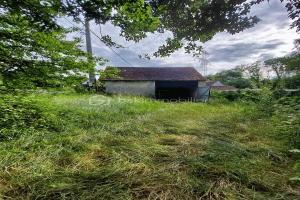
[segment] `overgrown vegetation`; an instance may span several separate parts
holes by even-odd
[[[273,59],[263,63],[276,73],[276,79],[265,79],[262,75],[262,66],[259,62],[217,74],[214,78],[239,88],[251,88],[260,90],[248,90],[214,95],[213,101],[209,104],[191,103],[166,103],[138,97],[110,96],[97,95],[79,85],[85,77],[85,73],[93,72],[97,63],[105,61],[84,52],[79,46],[80,38],[66,38],[69,32],[79,31],[75,28],[66,28],[59,24],[58,18],[68,17],[75,22],[83,24],[83,16],[87,21],[94,20],[98,25],[109,23],[120,28],[120,35],[127,40],[138,42],[150,33],[172,32],[172,37],[167,38],[164,44],[145,57],[160,56],[167,56],[179,49],[184,49],[186,53],[198,56],[202,53],[202,44],[219,32],[237,33],[253,26],[260,20],[256,17],[249,14],[251,7],[266,0],[205,1],[201,0],[186,1],[178,0],[173,1],[143,0],[130,1],[68,0],[24,0],[20,1],[2,0],[0,4],[0,178],[0,199],[206,199],[298,199],[300,194],[299,184],[300,180],[299,135],[300,129],[299,96],[283,94],[285,88],[299,89],[299,51],[286,57]],[[299,2],[294,0],[280,1],[286,5],[289,18],[294,21],[290,25],[300,31],[299,16]],[[100,34],[99,39],[111,48],[122,48],[110,36]],[[95,86],[96,90],[103,88],[100,80],[106,76],[115,77],[118,73],[111,68],[109,73],[103,75]],[[75,85],[78,95],[67,91],[66,86]],[[38,88],[46,89],[39,93]]]
[[[53,128],[49,118],[44,114],[42,109],[36,106],[32,100],[28,99],[24,99],[18,96],[4,95],[0,100],[0,128],[1,126],[0,135],[0,141],[6,141],[18,139],[22,135],[31,134],[35,130],[41,130],[49,128]]]
[[[265,2],[265,0],[252,0],[212,1],[194,0],[184,1],[180,0],[168,1],[150,0],[152,1],[138,0],[109,1],[91,0],[87,1],[77,0],[24,0],[20,1],[2,0],[0,4],[0,74],[3,84],[11,88],[60,87],[80,82],[84,73],[93,72],[98,60],[103,63],[104,59],[98,58],[84,52],[80,46],[80,39],[66,37],[69,32],[80,31],[67,19],[67,23],[72,24],[72,28],[66,28],[62,26],[58,19],[68,17],[82,26],[85,17],[86,21],[93,20],[99,25],[110,23],[120,28],[120,35],[127,40],[137,42],[144,38],[151,33],[164,33],[168,31],[172,33],[158,49],[143,56],[150,57],[168,56],[180,49],[184,49],[186,53],[198,56],[203,52],[202,44],[213,38],[214,35],[220,32],[238,33],[255,25],[260,20],[255,16],[251,15],[250,10],[253,5]],[[290,27],[296,27],[299,32],[299,2],[292,0],[280,0],[286,7],[290,17],[293,21]],[[114,47],[118,48],[122,46],[115,43],[110,36],[101,34],[97,37],[110,48]]]
[[[297,177],[297,166],[293,169],[295,165],[295,155],[289,151],[295,149],[297,145],[299,118],[289,124],[282,120],[283,114],[272,117],[261,115],[254,105],[237,102],[200,104],[194,103],[167,103],[136,97],[66,94],[53,95],[45,94],[32,94],[17,99],[18,107],[9,112],[0,111],[10,121],[3,126],[12,127],[24,121],[24,132],[18,132],[18,137],[1,137],[0,154],[0,194],[1,198],[26,199],[198,199],[276,199],[296,199],[299,192]],[[42,121],[47,116],[45,127],[36,126],[32,121],[27,122],[27,115],[34,121]],[[14,103],[9,96],[6,101],[1,101],[1,107],[14,107]],[[39,114],[32,118],[31,111],[37,109]],[[30,105],[30,112],[25,111]],[[20,117],[13,117],[17,113]]]

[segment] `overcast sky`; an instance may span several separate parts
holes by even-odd
[[[287,15],[286,9],[282,3],[278,0],[270,0],[270,3],[266,2],[252,8],[251,13],[257,15],[261,20],[255,27],[246,30],[240,33],[233,35],[226,33],[219,33],[211,40],[204,44],[204,48],[208,53],[208,58],[209,62],[208,69],[208,74],[216,73],[225,69],[229,69],[241,64],[245,64],[274,57],[286,55],[294,49],[293,41],[300,36],[294,29],[290,29],[289,25],[291,24],[290,20]],[[127,42],[119,36],[120,30],[110,24],[101,25],[103,35],[109,35],[118,43],[126,47],[121,49],[115,49],[131,66],[140,67],[187,67],[191,66],[199,68],[200,62],[189,55],[185,54],[183,50],[178,51],[169,57],[161,58],[154,58],[150,60],[138,58],[140,54],[151,53],[155,52],[158,47],[163,44],[166,38],[171,35],[170,33],[160,34],[152,34],[138,43]],[[92,35],[93,54],[104,57],[110,61],[106,65],[119,66],[130,66],[120,58],[94,36]],[[99,26],[91,23],[91,28],[95,33],[99,34],[100,30]]]

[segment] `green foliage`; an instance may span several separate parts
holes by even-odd
[[[296,48],[298,48],[298,51],[292,53],[291,55],[283,57],[275,58],[265,61],[266,66],[271,66],[271,67],[276,74],[277,78],[273,80],[273,82],[277,88],[284,87],[294,89],[298,89],[300,84],[300,57],[299,48],[296,42]]]
[[[298,89],[300,84],[300,73],[293,76],[289,77],[286,77],[284,80],[284,84],[286,88],[293,89]]]
[[[101,70],[99,74],[99,78],[96,82],[95,85],[96,91],[100,92],[104,92],[105,91],[104,80],[107,79],[111,79],[115,80],[116,79],[120,79],[120,70],[118,68],[110,66],[109,66],[102,70]]]
[[[127,1],[121,6],[116,7],[117,12],[112,20],[113,24],[122,28],[121,36],[122,35],[128,40],[138,41],[146,37],[146,32],[153,32],[157,30],[157,28],[160,24],[159,18],[153,16],[152,7],[143,0],[137,0],[135,1]]]
[[[238,100],[240,96],[240,92],[238,91],[220,91],[215,90],[211,91],[211,99],[214,101],[218,100],[219,101],[224,102],[229,101],[229,102]]]
[[[88,93],[89,91],[87,87],[81,84],[78,84],[77,86],[76,84],[74,88],[75,92],[80,93]]]
[[[46,117],[58,122],[61,128],[49,133],[37,127],[33,132],[14,139],[2,142],[0,146],[0,197],[18,199],[33,199],[41,197],[45,199],[142,199],[161,198],[184,199],[188,198],[193,199],[205,198],[209,199],[235,199],[242,198],[247,199],[255,197],[262,199],[273,199],[280,196],[285,199],[296,199],[297,193],[293,190],[294,184],[288,180],[293,171],[290,166],[293,159],[285,154],[291,149],[286,145],[287,139],[275,133],[275,128],[269,118],[260,118],[254,105],[246,105],[238,102],[225,104],[213,103],[208,104],[188,103],[164,103],[138,97],[66,94],[55,95],[51,94],[40,94],[26,97],[26,101],[34,101],[39,108],[38,113],[48,114]]]
[[[276,103],[274,107],[275,107],[275,111],[273,117],[273,123],[277,134],[279,138],[284,138],[288,140],[286,145],[289,150],[290,154],[295,160],[294,165],[294,169],[293,173],[290,178],[292,184],[300,185],[300,156],[299,152],[300,148],[300,139],[299,141],[300,135],[300,95],[297,96],[280,98]]]
[[[296,31],[299,32],[300,30],[300,5],[298,1],[296,0],[279,0],[283,3],[284,3],[288,13],[289,18],[293,21],[291,25],[291,28],[296,28]],[[260,2],[264,2],[267,0],[252,0],[251,3],[252,5],[262,3]]]
[[[259,114],[269,116],[271,116],[274,110],[274,103],[275,97],[273,91],[266,87],[264,87],[260,89],[246,89],[235,91],[213,91],[211,95],[212,95],[212,100],[215,101],[223,102],[223,103],[236,101],[237,102],[241,102],[247,104],[255,105]]]
[[[243,65],[238,67],[246,76],[251,82],[252,89],[253,88],[259,88],[263,87],[263,79],[264,81],[263,72],[263,66],[261,62],[259,61],[256,62],[248,65]]]
[[[198,0],[194,1],[190,0],[186,1],[161,1],[155,0],[151,1],[139,0],[109,1],[91,0],[87,1],[77,0],[68,0],[64,1],[48,0],[44,1],[34,0],[15,1],[3,0],[0,5],[0,7],[20,16],[25,17],[30,23],[38,26],[40,31],[47,31],[56,29],[59,26],[56,21],[56,17],[60,15],[67,15],[72,17],[77,21],[81,21],[80,17],[83,15],[90,20],[95,20],[96,23],[103,24],[109,22],[121,28],[121,35],[128,40],[138,41],[147,36],[148,33],[172,31],[173,37],[167,39],[167,44],[160,47],[154,54],[156,56],[166,56],[182,47],[189,53],[196,55],[200,54],[202,49],[200,42],[204,42],[210,40],[216,33],[224,31],[234,34],[252,26],[258,22],[258,17],[248,15],[252,4],[245,0],[223,1],[208,1]],[[104,36],[103,40],[108,42],[109,46],[116,44],[110,40],[108,36]]]
[[[289,138],[290,138],[290,148],[296,148],[300,149],[300,140],[294,138],[300,138],[300,99],[299,95],[294,97],[285,97],[281,98],[276,102],[275,107],[274,119],[278,124],[277,126],[281,134],[283,134]]]
[[[218,80],[227,85],[233,86],[239,89],[249,88],[251,87],[251,83],[249,79],[244,78],[242,71],[238,68],[234,68],[236,69],[226,70],[225,70],[214,75],[209,76],[208,79],[216,81]]]
[[[240,32],[255,25],[260,20],[255,16],[250,16],[249,13],[251,8],[254,4],[263,2],[265,0],[257,0],[249,1],[245,0],[217,1],[190,0],[186,1],[177,0],[173,1],[165,1],[155,0],[151,1],[139,0],[109,1],[91,0],[87,1],[77,0],[68,0],[64,1],[50,0],[30,0],[18,1],[4,0],[0,2],[0,7],[5,12],[22,17],[35,29],[40,32],[48,32],[55,31],[60,28],[56,20],[58,16],[65,15],[72,17],[77,21],[82,21],[80,18],[83,14],[87,19],[94,20],[99,24],[103,24],[110,22],[121,29],[121,36],[123,36],[128,40],[138,41],[147,36],[147,33],[153,33],[157,32],[162,33],[168,31],[172,32],[172,37],[166,39],[166,44],[161,46],[153,55],[156,56],[168,56],[173,52],[183,47],[189,53],[198,56],[202,53],[202,47],[201,42],[205,42],[211,39],[216,33],[225,31],[232,34]],[[289,17],[294,20],[293,27],[299,27],[299,21],[298,4],[290,0],[288,0],[285,4],[288,9]],[[121,47],[112,41],[110,35],[102,36],[103,42],[110,46]]]
[[[17,96],[6,95],[1,97],[0,102],[0,142],[7,140],[14,140],[18,138],[22,135],[31,134],[35,131],[40,130],[56,129],[55,128],[49,119],[44,115],[43,111],[37,106],[35,101]]]
[[[89,56],[77,47],[79,40],[70,41],[65,39],[65,34],[70,31],[60,28],[49,31],[40,31],[38,26],[32,25],[25,17],[8,12],[4,12],[0,14],[1,28],[0,30],[1,34],[0,47],[1,51],[0,60],[0,73],[3,78],[3,84],[9,88],[23,88],[46,87],[55,87],[69,84],[69,85],[83,78],[83,72],[89,72],[95,65],[95,61],[98,59],[85,59]]]
[[[295,54],[291,56],[285,57],[280,58],[280,61],[287,66],[287,70],[292,71],[290,72],[300,73],[300,69],[299,65],[300,61],[300,54],[298,53]]]
[[[293,22],[291,26],[293,28],[297,28],[297,32],[300,32],[300,5],[298,1],[292,0],[288,0],[286,4],[286,7],[289,13],[289,17],[293,20]],[[282,0],[281,0],[282,2],[284,1]]]
[[[159,32],[171,31],[173,33],[173,37],[168,38],[165,44],[159,48],[157,52],[154,53],[154,56],[168,56],[173,52],[184,46],[185,51],[196,56],[201,54],[202,48],[200,42],[205,42],[211,39],[218,32],[226,31],[233,34],[241,31],[247,28],[251,27],[259,21],[257,17],[248,15],[251,5],[244,0],[240,1],[208,1],[198,0],[194,1],[190,0],[186,1],[177,0],[173,1],[163,1],[155,0],[149,2],[154,12],[154,16],[158,16],[162,24],[159,28]]]
[[[120,70],[118,68],[110,66],[109,66],[104,70],[100,71],[100,75],[99,80],[112,79],[118,79],[122,78],[120,76]]]

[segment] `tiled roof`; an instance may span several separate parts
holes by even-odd
[[[120,70],[119,78],[110,78],[105,80],[118,80],[139,81],[147,80],[156,81],[202,81],[206,80],[195,68],[191,67],[117,67],[118,70]]]
[[[232,86],[229,86],[226,85],[222,86],[211,86],[211,89],[215,90],[226,91],[234,91],[238,90],[238,89]]]

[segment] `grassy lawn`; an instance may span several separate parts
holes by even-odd
[[[298,191],[289,185],[288,180],[291,174],[292,164],[286,154],[288,149],[285,145],[286,141],[275,134],[270,119],[260,116],[252,106],[248,106],[237,103],[224,104],[220,103],[164,103],[141,98],[125,97],[108,97],[97,95],[58,94],[58,95],[38,94],[25,97],[35,101],[36,105],[41,109],[53,127],[24,133],[19,138],[0,142],[0,198],[9,199],[186,199],[297,199]]]

